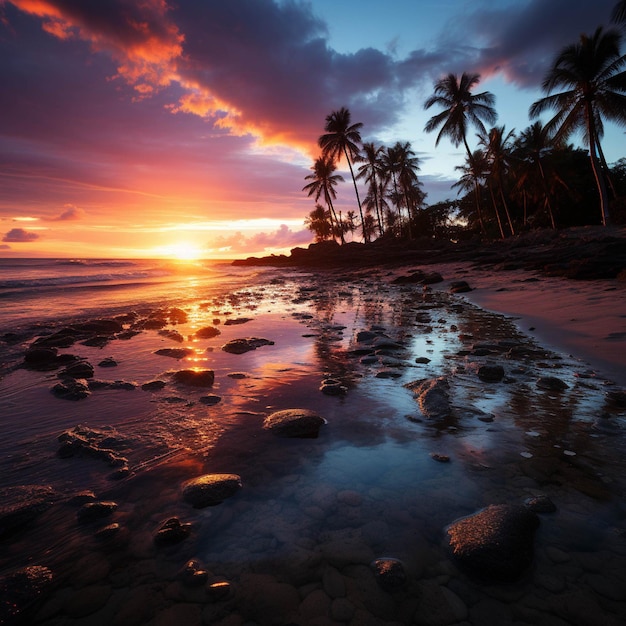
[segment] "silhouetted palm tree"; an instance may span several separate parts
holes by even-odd
[[[565,139],[573,132],[582,129],[587,143],[592,167],[598,189],[603,224],[609,224],[608,199],[605,176],[599,160],[598,148],[603,132],[602,116],[626,125],[626,72],[622,71],[626,64],[626,55],[619,55],[620,33],[615,30],[605,31],[600,26],[592,36],[582,35],[579,42],[565,47],[558,56],[543,82],[542,88],[548,95],[534,103],[530,109],[531,119],[548,110],[556,110],[556,114],[547,124],[549,131],[555,132],[558,139]],[[550,93],[557,88],[565,88],[561,93]]]
[[[616,23],[626,23],[626,0],[619,0],[615,6],[612,12],[611,17],[612,21]]]
[[[330,211],[332,233],[340,233],[342,244],[344,240],[341,225],[336,215],[332,201],[336,196],[335,186],[340,182],[344,181],[343,177],[339,174],[335,174],[336,167],[333,158],[321,156],[316,159],[312,167],[313,173],[305,176],[305,180],[311,180],[312,182],[304,186],[302,190],[307,192],[308,196],[315,194],[315,201],[317,202],[323,193],[325,203]]]
[[[421,184],[418,179],[417,172],[419,168],[419,162],[409,142],[397,142],[394,147],[396,155],[396,174],[399,187],[403,195],[406,208],[409,219],[409,231],[411,235],[411,222],[415,216],[414,214],[417,207],[420,206],[425,198],[425,194],[420,190]]]
[[[318,143],[324,155],[338,161],[342,156],[346,158],[353,181],[356,196],[363,229],[363,238],[366,243],[369,239],[364,219],[356,181],[352,166],[352,160],[359,158],[361,139],[360,130],[363,126],[362,122],[351,124],[351,113],[346,107],[342,107],[339,111],[334,111],[326,117],[325,129],[326,133],[319,138]]]
[[[483,120],[491,124],[497,120],[497,114],[494,108],[495,96],[489,92],[473,94],[472,89],[480,82],[480,75],[476,73],[463,73],[460,78],[452,72],[437,82],[434,88],[435,93],[424,104],[425,110],[435,105],[440,106],[443,110],[428,121],[425,127],[425,132],[431,132],[441,126],[435,143],[436,147],[443,136],[449,137],[455,147],[462,143],[465,147],[468,159],[471,163],[472,153],[467,142],[468,126],[472,125],[482,133],[486,132]],[[479,196],[478,189],[474,190],[478,202]],[[481,228],[483,223],[481,218]]]
[[[356,178],[364,180],[368,185],[368,193],[364,201],[365,206],[372,206],[375,210],[380,235],[383,235],[383,230],[381,204],[380,186],[384,179],[384,175],[381,160],[381,156],[384,150],[383,146],[376,146],[373,142],[369,142],[362,145],[363,152],[360,161],[365,163],[359,167],[359,172]]]
[[[325,209],[322,205],[317,204],[315,209],[309,213],[304,222],[305,226],[314,233],[316,242],[324,241],[330,238],[333,234],[332,218],[330,215],[330,209]]]

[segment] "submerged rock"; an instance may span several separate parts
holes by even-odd
[[[184,370],[179,370],[173,374],[173,378],[176,383],[197,387],[211,387],[214,382],[214,371],[209,369],[201,370],[186,369]]]
[[[235,474],[208,474],[190,480],[184,483],[182,490],[184,500],[190,504],[195,508],[202,508],[219,504],[224,500],[234,495],[242,487],[241,478]]]
[[[251,351],[263,346],[274,345],[274,342],[263,338],[241,338],[232,340],[222,346],[222,350],[228,353],[237,354],[242,354],[246,352]]]
[[[569,388],[569,385],[560,379],[556,377],[549,376],[545,376],[538,379],[536,385],[540,389],[551,391],[562,391]]]
[[[51,487],[44,485],[20,485],[0,489],[0,538],[7,536],[29,524],[42,513],[52,506],[59,496]]]
[[[52,387],[51,391],[56,397],[75,401],[88,397],[91,393],[87,381],[84,379],[77,379],[69,378],[58,383]]]
[[[165,521],[159,528],[154,537],[154,542],[159,545],[171,545],[181,542],[189,536],[191,532],[191,523],[182,523],[176,516]]]
[[[152,380],[154,381],[149,381],[141,385],[141,389],[145,391],[158,391],[162,389],[166,386],[167,382],[160,380]]]
[[[25,613],[43,599],[53,583],[53,571],[46,567],[37,565],[31,565],[0,577],[0,624],[6,625],[11,624],[24,623]]]
[[[287,409],[272,413],[264,421],[263,427],[278,436],[289,438],[315,438],[318,436],[320,427],[328,422],[325,419],[313,411],[306,409]]]
[[[162,348],[155,351],[154,354],[162,356],[165,356],[177,359],[182,359],[192,354],[194,350],[186,348]]]
[[[487,364],[489,365],[484,365],[479,368],[477,373],[480,380],[484,382],[500,382],[504,378],[505,372],[503,367],[499,365],[491,365]]]
[[[94,375],[94,367],[86,361],[79,361],[69,365],[57,375],[61,378],[70,378],[79,379],[92,378]]]
[[[87,523],[102,519],[110,516],[118,507],[117,503],[110,501],[96,501],[94,502],[89,502],[85,504],[78,510],[77,515],[78,521],[82,523]]]
[[[466,293],[472,291],[472,289],[466,281],[462,280],[452,281],[449,286],[450,292],[455,294],[462,293]]]
[[[373,561],[370,566],[379,585],[387,591],[395,591],[404,587],[407,581],[407,577],[404,565],[400,560],[393,558],[380,558]]]
[[[204,327],[198,330],[195,334],[197,338],[206,339],[212,338],[216,336],[221,334],[219,329],[212,326],[207,326],[209,327]]]
[[[530,564],[533,558],[533,546],[534,534],[540,523],[537,515],[525,506],[509,505],[492,505],[481,511],[454,522],[446,529],[453,556],[460,566],[470,574],[479,578],[506,581],[516,580]]]
[[[420,380],[409,383],[404,386],[409,389],[416,395],[420,409],[424,416],[430,419],[441,419],[450,416],[452,411],[450,402],[449,391],[449,384],[447,378],[443,377],[438,377],[440,378]]]

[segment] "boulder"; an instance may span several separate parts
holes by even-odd
[[[76,379],[81,379],[92,378],[94,375],[94,367],[86,361],[78,361],[69,365],[57,375],[61,378],[66,378],[70,377]]]
[[[142,384],[141,389],[145,391],[158,391],[162,389],[166,386],[167,382],[160,380],[153,380]]]
[[[472,289],[467,282],[463,280],[457,281],[452,281],[449,286],[450,293],[466,293],[472,291]]]
[[[560,379],[556,377],[550,376],[545,376],[538,379],[536,385],[540,389],[551,391],[563,391],[569,388],[569,385]]]
[[[184,370],[179,370],[173,374],[173,378],[176,383],[197,387],[211,387],[214,382],[214,370],[200,370],[186,369]]]
[[[269,345],[274,345],[274,342],[263,338],[238,338],[230,341],[221,347],[223,351],[234,354],[240,354],[257,349],[259,347]]]
[[[88,397],[91,393],[86,379],[79,379],[67,378],[52,387],[51,392],[57,397],[64,399],[72,400],[76,401]]]
[[[430,419],[442,419],[451,415],[452,410],[451,407],[449,393],[449,384],[447,378],[443,377],[438,377],[440,378],[420,380],[404,385],[416,395],[420,409],[424,416]]]
[[[290,438],[315,438],[318,436],[320,427],[328,422],[325,419],[313,411],[306,409],[287,409],[272,413],[264,421],[263,427],[278,436]]]
[[[172,545],[181,542],[189,536],[191,531],[191,524],[187,523],[182,523],[176,516],[165,521],[158,529],[154,537],[155,544],[160,545]]]
[[[481,381],[486,382],[500,382],[504,378],[505,372],[503,367],[499,365],[492,365],[488,364],[481,366],[478,370],[478,376]]]
[[[380,558],[373,561],[370,566],[379,585],[387,591],[395,591],[404,587],[407,581],[407,577],[404,565],[400,560],[393,558]]]
[[[220,330],[212,326],[207,326],[209,327],[204,327],[198,330],[195,334],[197,338],[208,339],[216,336],[220,334]]]
[[[0,488],[0,538],[10,535],[26,526],[42,513],[52,506],[58,497],[51,487],[43,485],[21,485],[17,486]]]
[[[235,474],[207,474],[190,480],[183,483],[182,490],[184,500],[190,504],[195,508],[202,508],[219,504],[224,500],[234,495],[242,487],[241,478]]]
[[[516,505],[492,505],[481,511],[454,522],[446,529],[453,557],[458,564],[471,575],[479,578],[507,582],[516,580],[532,562],[534,534],[540,523],[537,515],[527,507]]]
[[[110,501],[96,501],[94,502],[89,502],[83,505],[77,512],[77,517],[79,522],[86,523],[97,521],[110,516],[116,510],[118,505],[114,502]]]
[[[155,351],[154,354],[162,356],[165,356],[177,359],[182,359],[194,353],[192,349],[184,348],[162,348]]]

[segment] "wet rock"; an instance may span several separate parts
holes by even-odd
[[[617,408],[626,408],[626,391],[621,389],[617,390],[612,390],[607,393],[607,400],[608,404]]]
[[[26,615],[37,603],[44,599],[51,588],[53,583],[53,572],[47,567],[36,565],[31,565],[0,577],[0,624],[12,624],[23,623]]]
[[[160,380],[152,380],[154,381],[149,381],[141,385],[141,389],[145,391],[158,391],[162,389],[166,386],[167,382]]]
[[[324,394],[333,396],[342,395],[347,392],[347,387],[343,385],[340,380],[329,378],[323,380],[320,386],[319,390]]]
[[[209,339],[221,334],[219,329],[218,329],[213,326],[207,326],[209,327],[204,327],[198,330],[195,334],[197,338],[204,339]]]
[[[214,382],[214,371],[209,369],[201,370],[186,369],[184,370],[179,370],[173,374],[173,380],[177,383],[197,387],[211,387]]]
[[[60,366],[57,359],[58,350],[54,347],[32,347],[24,354],[24,366],[29,369],[43,371],[55,369]]]
[[[318,436],[320,427],[328,422],[325,419],[313,411],[305,409],[287,409],[272,413],[264,421],[263,427],[278,436],[290,438],[315,438]]]
[[[227,353],[238,354],[242,354],[246,352],[251,351],[263,346],[274,345],[274,342],[263,338],[240,338],[238,339],[234,339],[223,345],[221,349]]]
[[[499,365],[491,365],[487,364],[489,365],[484,365],[479,368],[477,373],[480,380],[484,382],[500,382],[504,378],[505,372],[503,367]]]
[[[56,397],[74,401],[86,398],[90,395],[89,387],[87,381],[84,379],[77,379],[69,378],[58,383],[52,387],[51,391]]]
[[[392,369],[383,369],[378,371],[375,375],[376,378],[387,379],[392,379],[399,378],[403,375],[399,371]]]
[[[107,357],[98,363],[99,368],[100,367],[107,368],[116,367],[118,364],[116,360],[112,357]]]
[[[92,379],[86,382],[90,391],[100,390],[104,389],[133,391],[138,386],[134,383],[128,381],[118,380],[112,381],[96,379]]]
[[[542,495],[538,495],[526,499],[524,503],[526,507],[535,513],[549,513],[556,512],[557,508],[556,506],[548,496]]]
[[[103,541],[108,541],[116,537],[121,531],[121,527],[119,523],[112,523],[98,530],[95,534],[96,539]]]
[[[252,318],[242,317],[238,318],[231,318],[227,319],[224,323],[225,326],[234,325],[239,325],[244,324],[250,321],[252,321]]]
[[[69,365],[57,375],[61,378],[70,378],[79,379],[92,378],[94,375],[94,367],[86,361],[79,361]]]
[[[238,586],[237,593],[240,603],[242,614],[256,620],[259,616],[263,616],[263,622],[269,624],[284,624],[295,623],[292,617],[297,616],[298,609],[300,602],[300,596],[297,589],[291,585],[280,582],[271,575],[251,573],[246,572],[242,575]]]
[[[189,537],[191,530],[191,523],[181,523],[177,517],[172,517],[164,522],[157,531],[154,537],[154,542],[158,545],[172,545],[180,542]]]
[[[0,539],[10,535],[28,525],[57,501],[58,495],[51,487],[43,485],[22,485],[18,486],[0,488]]]
[[[532,562],[534,534],[539,525],[539,519],[536,514],[524,506],[508,505],[492,505],[481,511],[454,522],[446,529],[453,557],[462,568],[476,578],[506,581],[515,581]]]
[[[451,590],[447,587],[430,580],[422,580],[416,584],[416,593],[419,599],[418,607],[412,623],[418,626],[446,626],[455,624],[464,623],[468,616],[468,609],[464,602]]]
[[[420,364],[427,364],[431,362],[431,359],[430,359],[426,357],[418,357],[415,359],[415,363]]]
[[[202,508],[219,504],[224,500],[235,495],[242,486],[240,475],[232,474],[208,474],[190,480],[184,483],[182,487],[183,499],[195,508]]]
[[[420,270],[415,270],[407,275],[399,276],[392,281],[392,284],[400,285],[411,284],[423,284],[427,274]]]
[[[162,348],[155,351],[154,354],[161,356],[166,356],[172,358],[178,359],[182,359],[192,354],[194,350],[186,348]]]
[[[95,502],[89,502],[83,505],[77,512],[77,518],[80,523],[88,523],[102,519],[110,516],[118,507],[117,503],[110,501],[97,501]]]
[[[183,335],[179,331],[171,329],[163,329],[158,331],[158,335],[177,342],[182,343],[184,339]]]
[[[210,395],[203,396],[198,399],[200,403],[208,406],[212,406],[218,404],[222,400],[221,396],[216,395],[212,394],[208,394]]]
[[[450,458],[448,455],[437,453],[431,453],[430,455],[432,459],[441,463],[448,463],[450,462]]]
[[[549,376],[545,376],[538,379],[536,385],[539,389],[551,391],[562,391],[569,388],[569,385],[560,379],[556,377]]]
[[[222,600],[228,597],[232,592],[232,586],[230,582],[225,580],[217,580],[207,585],[206,590],[208,600],[215,602]]]
[[[119,445],[119,442],[113,437],[109,437],[103,432],[79,425],[62,433],[58,438],[61,444],[56,454],[61,458],[69,458],[80,455],[84,455],[105,461],[109,466],[118,468],[118,471],[125,471],[124,474],[117,476],[118,479],[128,474],[127,459],[108,447],[108,445]]]
[[[111,319],[97,319],[71,325],[75,329],[81,332],[100,334],[104,334],[121,332],[123,329],[123,325],[119,320]]]
[[[472,289],[468,283],[462,279],[458,281],[452,281],[449,286],[449,291],[456,294],[460,293],[464,293],[472,291]]]
[[[184,566],[179,573],[179,577],[185,586],[196,587],[203,585],[208,581],[209,573],[199,561],[195,559],[191,559]]]
[[[403,588],[406,585],[407,577],[404,565],[400,560],[393,558],[380,558],[373,561],[370,566],[379,585],[387,591],[396,591]]]
[[[38,338],[32,345],[32,347],[45,347],[66,348],[72,346],[77,340],[81,338],[81,332],[73,328],[64,328],[49,335]]]
[[[415,381],[404,386],[416,395],[420,409],[424,416],[430,419],[441,419],[450,416],[452,411],[450,402],[449,391],[449,384],[447,378],[443,377],[432,379],[427,379]]]
[[[80,342],[82,346],[83,345],[93,347],[97,347],[101,348],[107,345],[114,337],[103,335],[95,335]]]

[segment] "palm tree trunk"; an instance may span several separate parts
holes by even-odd
[[[333,239],[337,240],[336,239],[336,232],[339,231],[342,246],[345,242],[345,241],[341,224],[338,219],[331,199],[329,194],[325,194],[326,199],[327,203],[330,208],[331,216],[331,225],[333,233]],[[337,229],[335,230],[332,217],[337,225]]]
[[[604,175],[596,153],[598,142],[593,116],[593,112],[588,102],[586,109],[587,124],[589,141],[589,151],[592,168],[598,189],[600,198],[600,206],[603,226],[608,226],[610,223],[610,218],[608,210],[608,195]]]
[[[474,173],[475,199],[479,222],[482,234],[486,236],[486,231],[483,220],[482,215],[479,194],[479,185],[478,180],[475,174],[474,163],[473,157],[465,136],[463,134],[463,142],[465,146],[468,156],[468,160],[470,167]]]
[[[617,195],[610,172],[610,170],[606,161],[599,138],[597,142],[597,147],[600,160],[610,190],[613,198],[617,198]]]
[[[546,206],[547,207],[553,230],[556,230],[556,226],[551,204],[550,200],[550,196],[548,188],[544,170],[539,156],[537,161],[544,189],[544,194]]]
[[[505,239],[505,236],[501,220],[492,187],[488,183],[488,187],[490,194],[494,210],[497,220],[502,240]]]
[[[367,232],[360,199],[356,182],[351,162],[346,148],[344,145],[344,152],[349,168],[352,177],[359,210],[361,221],[363,233],[363,238],[365,243],[369,243],[369,237]]]
[[[509,226],[512,236],[515,236],[515,232],[506,200],[503,191],[501,182],[499,188],[500,195],[503,205]]]

